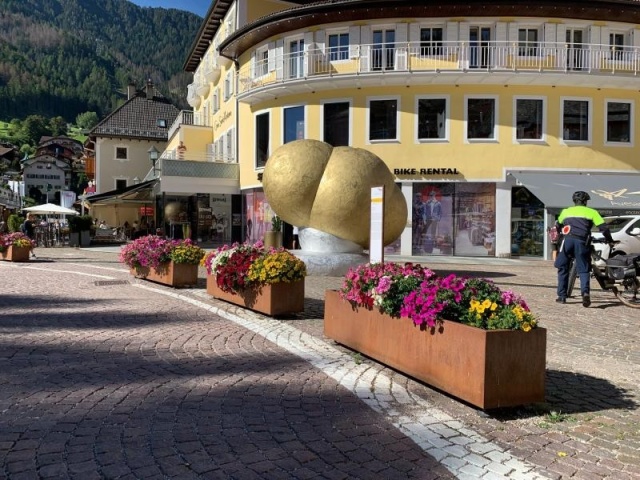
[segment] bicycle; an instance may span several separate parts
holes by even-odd
[[[609,290],[625,305],[632,308],[640,308],[640,299],[638,295],[640,291],[640,253],[627,255],[616,255],[615,246],[619,241],[608,244],[608,251],[603,255],[606,249],[601,251],[594,248],[595,243],[607,243],[605,239],[592,237],[590,245],[591,257],[591,275],[596,281],[602,290]],[[577,278],[577,265],[574,257],[570,265],[567,297],[571,297]]]

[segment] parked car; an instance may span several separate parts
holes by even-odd
[[[620,216],[604,217],[605,222],[609,227],[614,241],[619,241],[620,243],[616,245],[616,250],[613,256],[634,253],[640,253],[640,215],[626,215]],[[594,243],[595,249],[601,252],[603,259],[602,264],[604,264],[608,250],[607,244]],[[592,235],[597,238],[603,237],[599,231],[598,227],[593,228]]]

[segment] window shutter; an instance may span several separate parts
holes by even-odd
[[[360,26],[350,26],[349,29],[349,58],[354,59],[358,58],[359,54],[360,46]]]
[[[276,49],[277,47],[275,42],[269,42],[268,47],[268,71],[271,72],[275,70],[276,70],[277,66],[276,67],[277,57],[277,53]],[[280,59],[280,63],[282,61],[281,57]]]
[[[407,64],[408,48],[407,44],[408,38],[408,27],[407,23],[400,23],[396,25],[396,48],[395,53],[396,57],[395,66],[395,70],[407,70]]]
[[[371,44],[372,40],[371,35],[371,30],[370,26],[363,26],[361,29],[361,40],[360,63],[360,69],[362,72],[366,72],[370,71],[370,66]]]
[[[273,52],[274,61],[275,65],[276,79],[280,80],[284,78],[284,40],[280,39],[275,42],[275,50],[269,50]],[[271,62],[271,55],[270,53],[270,64]],[[274,69],[270,68],[270,72]]]

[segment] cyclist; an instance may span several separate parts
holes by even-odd
[[[566,303],[570,265],[572,259],[575,259],[577,270],[580,280],[583,307],[589,307],[591,303],[590,296],[590,278],[591,258],[590,247],[592,226],[598,226],[608,244],[613,242],[611,232],[600,215],[595,209],[586,206],[590,198],[589,194],[583,191],[575,191],[572,197],[574,206],[563,209],[558,218],[558,227],[562,230],[563,238],[554,266],[558,269],[557,302],[562,304]]]

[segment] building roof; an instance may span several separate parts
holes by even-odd
[[[150,80],[144,90],[139,90],[121,106],[111,113],[89,132],[89,137],[112,137],[167,141],[169,129],[179,113],[179,109],[172,104],[154,88]]]
[[[482,17],[512,17],[516,14],[521,17],[570,18],[589,20],[603,20],[640,23],[640,0],[538,0],[534,2],[499,0],[450,0],[446,2],[430,0],[289,0],[293,7],[264,16],[238,29],[222,42],[219,48],[221,55],[235,59],[250,48],[270,37],[294,30],[312,27],[319,23],[350,22],[372,19],[392,18],[467,17],[473,16]],[[233,2],[229,0],[214,0],[198,32],[184,65],[184,71],[195,72],[211,43],[223,19]]]
[[[189,54],[184,64],[183,69],[188,72],[194,72],[208,49],[223,19],[226,15],[234,0],[213,0],[211,5],[198,31],[195,39],[190,49]],[[322,3],[315,0],[288,0],[288,3],[297,4]]]

